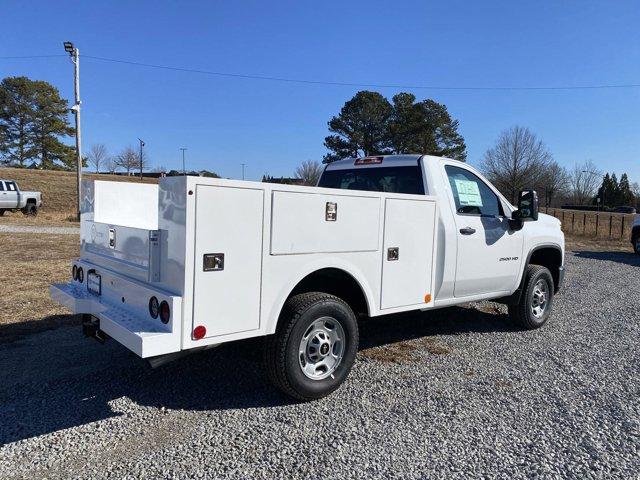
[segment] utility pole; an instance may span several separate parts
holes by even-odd
[[[80,220],[81,208],[81,192],[82,170],[81,139],[80,105],[81,105],[80,94],[79,71],[79,49],[75,47],[72,42],[64,42],[64,48],[66,52],[70,54],[71,59],[74,64],[74,80],[75,102],[71,109],[74,112],[76,132],[75,132],[77,160],[77,217],[78,221]]]
[[[186,177],[185,160],[185,150],[186,152],[187,148],[183,147],[179,149],[182,151],[182,159],[183,171],[183,175],[185,175]]]
[[[245,168],[246,164],[244,163],[241,164],[242,168],[242,180],[245,180]]]
[[[140,177],[141,181],[143,177],[143,147],[145,146],[145,142],[142,139],[138,138],[138,139],[140,143]]]

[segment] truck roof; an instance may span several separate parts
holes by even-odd
[[[327,165],[326,170],[334,170],[353,169],[358,160],[363,161],[363,163],[359,164],[357,168],[374,168],[394,166],[415,166],[421,157],[430,158],[438,160],[444,160],[446,158],[427,155],[415,154],[404,154],[400,155],[377,155],[357,158],[353,157],[332,162]],[[367,159],[377,160],[370,163],[364,163]]]

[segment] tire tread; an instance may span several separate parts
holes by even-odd
[[[288,340],[298,320],[308,308],[320,302],[331,301],[340,303],[351,311],[349,305],[337,296],[322,292],[307,292],[293,296],[286,301],[283,307],[275,334],[267,337],[265,344],[265,364],[269,380],[288,395],[299,400],[308,401],[313,399],[297,391],[288,380],[286,372],[286,354]]]

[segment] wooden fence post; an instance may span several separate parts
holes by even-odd
[[[612,222],[613,216],[614,215],[610,214],[609,219],[609,239],[611,238],[612,234]]]
[[[597,239],[598,235],[599,219],[599,214],[596,214],[596,221],[595,236]]]
[[[586,213],[584,213],[583,218],[583,235],[585,235],[586,231]]]
[[[621,239],[624,238],[624,231],[625,217],[623,214],[622,218],[621,231],[621,235],[620,237]]]
[[[571,232],[574,233],[575,216],[575,212],[573,212],[572,215]]]

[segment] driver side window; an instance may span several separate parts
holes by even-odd
[[[457,213],[461,215],[473,215],[497,217],[502,215],[502,209],[497,195],[478,177],[474,174],[466,169],[450,165],[446,165],[445,170],[447,174],[455,202]]]

